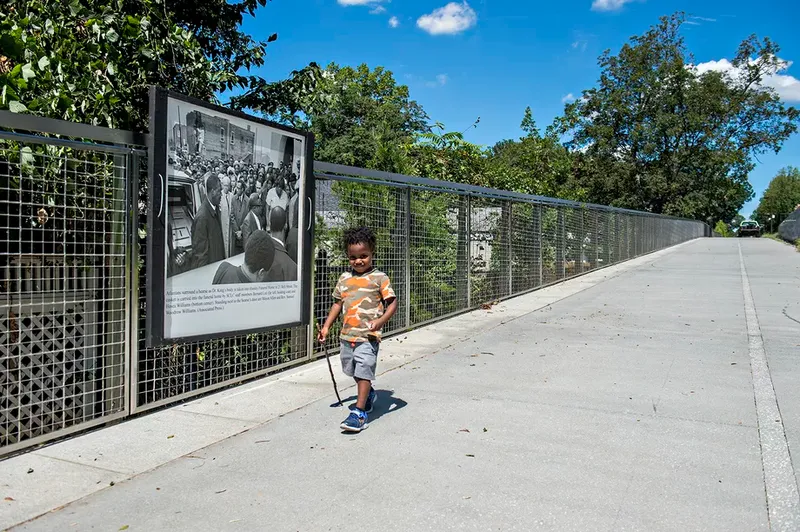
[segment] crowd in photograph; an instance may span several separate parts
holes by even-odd
[[[242,282],[297,281],[300,168],[300,160],[294,166],[289,162],[258,164],[243,161],[218,159],[206,160],[198,155],[179,150],[172,160],[173,169],[181,171],[196,181],[200,188],[201,203],[192,222],[192,268],[198,268],[244,253],[244,264],[238,268],[227,262],[220,265],[214,278],[214,284],[226,284]]]

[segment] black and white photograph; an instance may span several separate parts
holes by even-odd
[[[305,235],[302,230],[306,204],[307,138],[303,133],[271,126],[258,119],[249,120],[240,114],[175,98],[170,94],[166,107],[166,164],[163,178],[164,196],[165,309],[164,338],[192,337],[204,333],[257,329],[301,321],[302,253]]]

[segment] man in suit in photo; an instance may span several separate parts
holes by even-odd
[[[297,264],[292,260],[287,251],[285,245],[287,217],[284,209],[280,207],[276,207],[270,210],[270,233],[275,245],[275,257],[273,265],[267,275],[267,281],[296,281],[298,276],[297,271]]]
[[[233,195],[230,191],[231,180],[226,175],[221,179],[222,189],[222,196],[220,204],[220,217],[226,257],[230,257],[233,253],[233,244],[235,243],[231,237],[232,233],[232,201]]]
[[[263,229],[261,220],[263,216],[263,204],[261,199],[259,196],[253,195],[248,200],[249,211],[242,224],[242,240],[244,248],[247,249],[247,242],[253,232]]]
[[[242,238],[242,225],[249,212],[249,206],[248,197],[244,194],[245,185],[244,181],[240,180],[236,182],[235,191],[231,203],[231,218],[233,250],[232,255],[235,255],[244,252],[244,242]]]
[[[289,213],[290,223],[289,222],[290,227],[287,234],[285,246],[290,257],[296,264],[298,261],[298,246],[299,230],[298,226],[299,222],[299,218],[298,214],[299,208],[299,202],[290,203],[290,209]]]
[[[220,204],[222,196],[222,187],[219,179],[216,175],[212,174],[206,178],[206,197],[203,202],[193,221],[191,231],[193,268],[197,268],[226,259],[220,212]]]

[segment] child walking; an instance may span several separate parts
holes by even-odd
[[[371,384],[374,380],[382,328],[396,311],[398,303],[388,275],[374,268],[373,257],[376,247],[376,237],[370,228],[362,227],[345,230],[343,242],[349,261],[351,270],[341,275],[333,292],[334,303],[318,336],[319,343],[325,342],[332,324],[343,310],[343,319],[340,337],[342,370],[345,374],[355,379],[358,391],[356,406],[340,426],[346,432],[359,432],[367,427],[368,418],[367,413],[372,411],[377,395]]]

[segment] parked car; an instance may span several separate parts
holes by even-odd
[[[759,237],[761,234],[761,228],[757,221],[751,220],[747,220],[740,223],[737,235],[738,237],[751,236]]]

